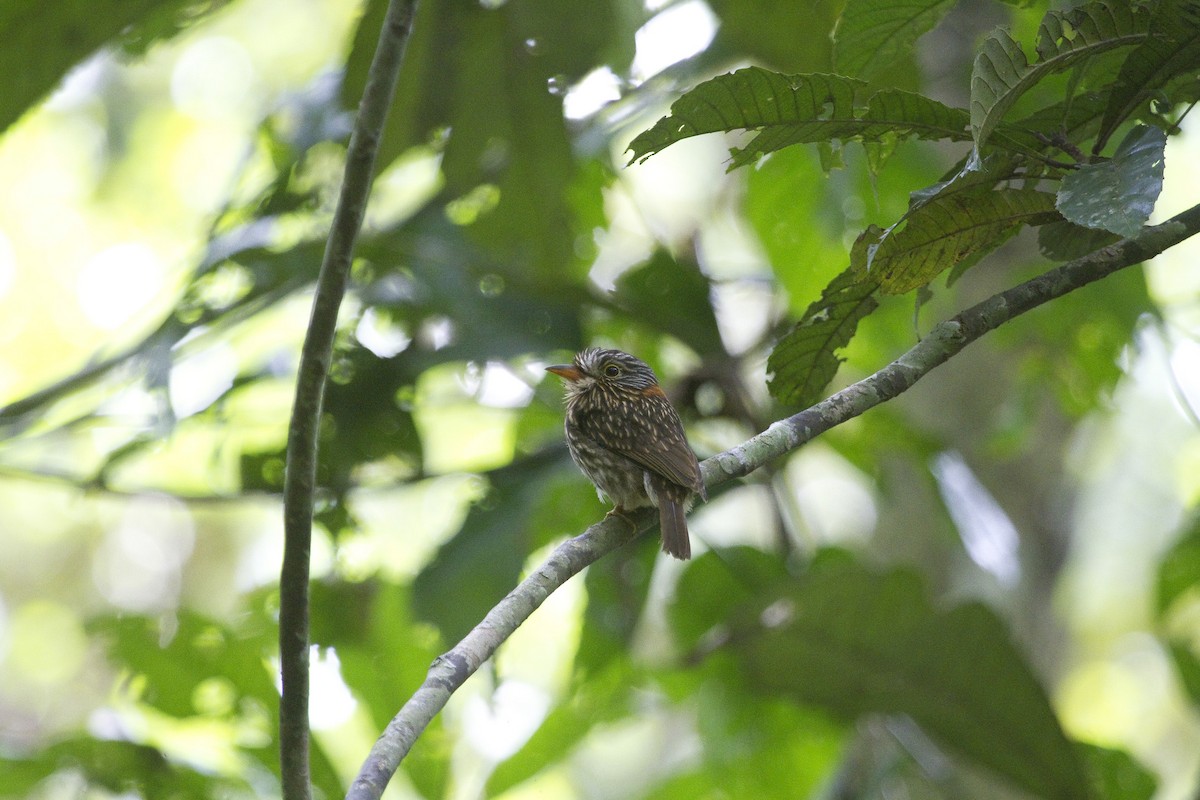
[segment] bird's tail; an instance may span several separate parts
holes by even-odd
[[[684,505],[681,498],[669,497],[666,492],[660,492],[658,498],[662,545],[663,552],[683,561],[691,558],[691,552],[689,534],[686,521]]]

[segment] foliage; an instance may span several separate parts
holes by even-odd
[[[979,761],[1027,790],[1048,797],[1079,797],[1086,793],[1082,768],[1053,715],[1044,694],[992,612],[979,605],[964,605],[940,614],[931,608],[915,575],[899,571],[883,576],[873,575],[839,552],[819,552],[801,581],[793,580],[757,551],[745,558],[766,562],[755,567],[753,594],[728,585],[727,567],[712,553],[697,563],[680,587],[712,612],[713,601],[703,602],[708,594],[743,600],[705,618],[726,620],[731,638],[739,643],[735,656],[748,684],[759,692],[793,697],[850,718],[872,712],[909,715],[947,748]],[[684,630],[697,624],[694,618],[679,625]]]
[[[343,750],[382,731],[437,656],[481,619],[549,544],[578,533],[603,513],[562,447],[559,389],[539,368],[593,341],[637,351],[661,374],[705,457],[820,399],[836,379],[874,371],[906,350],[915,335],[910,294],[939,316],[1039,269],[1023,230],[1036,230],[1041,257],[1066,262],[1142,230],[1163,188],[1167,142],[1198,90],[1200,8],[1186,0],[1089,2],[1067,9],[957,9],[980,45],[947,60],[964,102],[930,97],[916,57],[942,30],[953,3],[862,0],[808,6],[801,21],[788,3],[709,3],[721,27],[712,42],[654,79],[635,76],[635,32],[651,16],[640,2],[515,0],[504,3],[421,3],[380,154],[378,184],[357,251],[324,401],[316,521],[334,555],[311,589],[315,652],[334,655],[359,709],[354,736],[315,737],[313,781],[326,797],[342,793],[362,754]],[[623,796],[825,796],[881,797],[897,788],[922,796],[1149,798],[1157,779],[1127,751],[1096,746],[1062,717],[1053,699],[1078,644],[1046,622],[1065,544],[1056,508],[1078,488],[1064,466],[1080,421],[1109,407],[1139,315],[1160,313],[1135,271],[1053,306],[963,357],[969,377],[830,432],[821,445],[759,472],[692,516],[708,552],[674,571],[644,539],[589,568],[569,622],[530,621],[471,689],[496,714],[506,685],[535,683],[546,704],[526,735],[490,752],[470,737],[470,698],[423,738],[402,767],[404,786],[420,797],[445,796],[469,774],[489,796],[588,780],[610,741],[622,742],[622,765],[604,775]],[[244,154],[247,176],[202,223],[208,233],[171,309],[156,326],[0,408],[3,467],[116,496],[159,492],[234,509],[277,497],[283,482],[286,396],[303,321],[289,311],[315,283],[346,136],[345,115],[361,95],[386,2],[368,0],[346,43],[335,88],[321,80],[264,108]],[[217,729],[232,757],[213,766],[152,726],[48,731],[14,744],[0,737],[0,796],[35,795],[65,774],[90,787],[149,798],[270,795],[277,792],[274,590],[239,587],[220,611],[116,607],[86,596],[87,636],[117,687],[94,702],[132,718]],[[224,4],[15,5],[0,16],[13,85],[0,107],[0,126],[14,133],[71,66],[119,49],[132,62],[204,26]],[[1019,584],[1004,584],[977,558],[948,485],[929,464],[959,450],[1020,531]],[[1162,558],[1152,624],[1191,703],[1200,706],[1200,664],[1188,618],[1200,581],[1195,530]],[[171,394],[187,363],[224,348],[237,353],[229,379],[185,412]],[[621,98],[578,119],[564,116],[563,91],[605,65],[620,78]],[[691,176],[720,183],[702,214],[640,207]],[[730,155],[725,177],[703,148],[720,133]],[[639,177],[682,160],[686,165],[656,187]],[[207,567],[232,572],[227,553]]]

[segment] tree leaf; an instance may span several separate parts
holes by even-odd
[[[577,235],[590,236],[591,229],[578,230],[567,199],[575,166],[564,118],[561,91],[549,92],[551,82],[564,89],[598,63],[627,64],[633,53],[628,17],[610,0],[535,0],[511,4],[420,3],[377,160],[380,171],[408,148],[436,142],[444,145],[442,164],[448,198],[464,198],[481,186],[496,202],[465,225],[469,235],[523,270],[549,278],[572,266],[583,268],[574,248]],[[367,8],[348,61],[343,103],[357,105],[376,43],[385,2],[376,0]]]
[[[395,230],[376,235],[364,235],[356,252],[373,265],[374,279],[364,292],[370,305],[385,308],[413,331],[432,317],[447,317],[455,326],[452,343],[433,352],[426,348],[410,368],[416,371],[444,361],[510,358],[558,347],[575,347],[583,341],[578,316],[579,304],[586,295],[577,285],[538,280],[521,262],[509,262],[473,243],[462,226],[451,224],[438,206],[424,211]],[[411,347],[395,357],[409,356]]]
[[[1135,235],[1148,220],[1163,185],[1166,134],[1158,128],[1139,126],[1132,130],[1121,143],[1112,159],[1082,166],[1065,177],[1058,193],[1057,208],[1070,221],[1089,228],[1106,230],[1126,237]]]
[[[878,304],[873,296],[879,285],[877,281],[861,279],[861,273],[851,268],[838,275],[824,290],[820,299],[811,304],[792,330],[776,345],[768,359],[767,370],[771,377],[768,383],[770,394],[781,402],[806,407],[816,402],[825,388],[833,379],[842,361],[835,352],[849,343],[860,321],[874,311]]]
[[[903,222],[904,227],[883,231],[877,228],[868,229],[855,244],[851,256],[852,267],[878,281],[881,289],[888,294],[901,294],[928,283],[941,273],[969,259],[978,259],[996,247],[1023,225],[1037,225],[1058,219],[1052,194],[1029,189],[984,189],[956,190],[949,184],[945,190],[915,208]]]
[[[1041,23],[1037,37],[1037,59],[1031,65],[1023,50],[1006,31],[998,30],[985,40],[972,69],[970,113],[977,157],[1005,114],[1026,91],[1050,74],[1064,70],[1083,58],[1105,52],[1117,47],[1138,44],[1145,38],[1148,18],[1144,13],[1136,13],[1128,3],[1094,2],[1067,10],[1048,12]]]
[[[421,685],[429,665],[438,654],[437,637],[430,628],[415,624],[408,587],[376,578],[365,582],[315,581],[311,585],[312,642],[336,649],[344,680],[362,702],[378,729],[384,728],[409,695]]]
[[[615,660],[627,659],[633,647],[634,638],[644,610],[658,549],[657,542],[650,537],[644,537],[634,546],[626,547],[589,566],[584,578],[587,599],[574,664],[576,677],[582,679],[608,669]]]
[[[862,81],[831,75],[786,75],[756,67],[749,67],[705,81],[684,94],[671,105],[670,114],[636,137],[627,148],[632,152],[629,163],[642,160],[676,142],[697,135],[723,131],[763,129],[772,126],[796,126],[806,123],[815,128],[834,119],[853,118],[854,94],[866,86]],[[830,138],[821,136],[810,141]]]
[[[266,716],[268,729],[274,731],[278,726],[278,694],[265,660],[276,646],[274,631],[261,616],[236,630],[195,613],[180,610],[175,617],[174,630],[164,632],[158,620],[134,616],[110,616],[91,620],[87,626],[105,642],[110,658],[115,665],[127,668],[145,683],[139,701],[180,719],[200,715],[193,702],[202,683],[217,679],[234,689],[235,701],[231,705],[237,714],[248,708],[261,709]],[[312,774],[314,782],[321,790],[331,795],[341,794],[344,789],[319,742],[312,742]],[[242,746],[242,751],[275,773],[279,773],[279,752],[273,741]]]
[[[339,490],[349,487],[353,470],[361,464],[389,457],[400,459],[417,471],[422,459],[422,443],[411,412],[397,401],[398,393],[415,383],[419,372],[411,360],[403,357],[380,358],[364,347],[354,346],[334,354],[333,375],[326,388],[322,411],[335,423],[338,447],[321,458],[319,482]]]
[[[1087,780],[1076,753],[1061,728],[1044,691],[997,616],[981,604],[971,603],[945,611],[933,610],[916,575],[899,570],[876,576],[849,558],[827,559],[818,556],[803,580],[784,585],[776,597],[758,601],[766,604],[758,617],[766,623],[733,639],[734,652],[745,674],[761,691],[783,694],[851,718],[870,712],[907,714],[942,745],[988,767],[1038,797],[1079,798],[1088,796]]]
[[[1161,620],[1176,600],[1194,587],[1200,587],[1200,520],[1196,520],[1192,526],[1173,546],[1160,563],[1155,592],[1155,612]]]
[[[1078,258],[1117,241],[1120,237],[1110,232],[1080,226],[1068,221],[1064,220],[1047,224],[1038,228],[1038,238],[1039,250],[1043,256],[1053,261],[1064,262]]]
[[[665,251],[659,250],[645,263],[622,274],[616,285],[616,303],[631,316],[654,329],[671,334],[702,354],[724,352],[710,296],[711,285],[697,265],[681,263]]]
[[[551,448],[487,473],[491,483],[488,494],[471,508],[460,530],[439,549],[434,559],[417,576],[413,583],[412,608],[416,617],[438,626],[446,643],[458,642],[516,584],[527,553],[539,542],[536,537],[543,532],[532,522],[543,506],[552,504],[557,496],[548,488],[556,475],[577,476],[564,448]]]
[[[157,748],[131,742],[79,736],[53,743],[28,759],[0,758],[0,791],[6,797],[30,797],[45,796],[45,785],[38,792],[38,784],[57,772],[71,770],[79,772],[89,786],[105,790],[105,794],[160,798],[238,796],[250,791],[245,781],[206,773],[171,761]],[[78,791],[81,796],[89,796],[95,792]]]
[[[965,110],[946,106],[922,95],[897,89],[882,89],[871,97],[865,110],[855,110],[852,118],[830,118],[822,124],[809,123],[766,127],[745,148],[733,148],[731,168],[749,165],[763,155],[797,143],[855,140],[867,144],[880,143],[893,149],[899,140],[910,138],[936,140],[965,141],[968,137],[969,116]]]
[[[806,72],[828,69],[832,44],[829,33],[834,26],[841,6],[841,0],[812,0],[803,3],[785,2],[778,0],[712,0],[708,4],[720,20],[718,32],[705,54],[727,53],[733,50],[739,53],[739,58],[787,72]]]
[[[817,709],[799,706],[784,699],[751,694],[738,685],[709,680],[699,687],[696,717],[702,760],[693,771],[679,773],[653,789],[653,800],[695,800],[699,798],[804,798],[866,796],[829,791],[838,767],[847,756],[847,726]],[[714,779],[719,785],[718,793],[713,792]]]
[[[267,630],[256,631],[253,636],[234,631],[196,614],[180,612],[172,632],[161,631],[156,620],[136,616],[104,617],[89,621],[89,630],[104,640],[113,663],[135,665],[147,682],[141,700],[166,714],[181,718],[197,713],[193,703],[196,688],[201,682],[218,675],[229,679],[240,695],[271,700],[276,692],[263,660],[270,646]]]
[[[431,134],[444,126],[461,128],[467,115],[481,102],[516,107],[524,101],[515,95],[493,97],[496,87],[507,83],[512,91],[528,72],[537,79],[539,94],[547,94],[548,79],[553,76],[566,85],[583,76],[598,63],[606,63],[619,72],[627,66],[634,55],[633,30],[637,24],[615,0],[533,0],[515,5],[419,3],[397,86],[396,97],[378,157],[381,170],[407,148],[427,143]],[[388,3],[384,0],[367,0],[355,34],[342,87],[342,106],[355,108],[362,95]],[[498,62],[482,57],[481,52],[495,37],[508,44]],[[493,70],[474,83],[469,71],[483,67]],[[505,107],[506,117],[516,109]]]
[[[1195,520],[1190,528],[1173,546],[1160,563],[1155,590],[1155,611],[1160,623],[1166,623],[1176,605],[1194,604],[1200,596],[1200,520]],[[1181,686],[1196,708],[1200,708],[1200,660],[1194,651],[1192,643],[1185,638],[1176,635],[1168,637],[1165,642]]]
[[[437,634],[431,627],[418,624],[413,618],[409,587],[378,578],[357,583],[335,580],[316,580],[311,584],[312,641],[336,651],[342,677],[379,731],[385,728],[397,710],[424,681],[428,667],[440,651]],[[452,747],[438,717],[425,731],[404,761],[403,770],[426,798],[444,796],[450,773],[449,763]]]
[[[1169,652],[1182,686],[1194,707],[1200,708],[1200,660],[1195,653],[1189,643],[1177,639],[1168,641]]]
[[[572,748],[590,734],[597,725],[620,718],[628,712],[628,694],[640,677],[631,670],[627,659],[612,662],[602,672],[591,675],[587,681],[578,685],[578,689],[552,709],[538,729],[518,752],[497,767],[487,781],[487,797],[497,797],[510,788],[530,778],[548,766],[568,756]]]
[[[1047,136],[1061,136],[1070,142],[1084,141],[1095,135],[1107,101],[1107,95],[1101,92],[1084,92],[1034,111],[1011,126],[1003,123],[993,132],[994,137],[1020,136],[1019,131],[1040,133]],[[1038,143],[1043,152],[1047,146],[1043,143]]]
[[[888,70],[892,69],[900,59],[911,54],[914,42],[923,34],[931,30],[954,5],[953,0],[884,0],[848,0],[834,32],[833,66],[838,73],[871,81],[886,80]]]
[[[760,133],[746,147],[731,149],[731,169],[749,164],[762,155],[798,143],[845,141],[880,141],[887,135],[928,139],[966,140],[967,113],[914,93],[893,89],[883,90],[871,98],[865,110],[855,106],[856,97],[866,86],[865,82],[841,76],[821,74],[787,75],[751,67],[705,81],[673,102],[670,114],[636,137],[630,144],[630,163],[648,158],[671,144],[700,134],[755,129]]]
[[[69,70],[118,35],[137,40],[141,48],[152,39],[174,34],[180,27],[167,21],[183,15],[185,5],[189,18],[200,7],[186,0],[112,0],[60,2],[49,4],[33,0],[8,0],[0,6],[0,38],[5,44],[0,50],[0,73],[6,76],[5,91],[0,94],[0,132],[4,131],[33,105],[54,88]]]
[[[1076,743],[1075,747],[1087,769],[1094,796],[1099,800],[1151,800],[1157,788],[1157,778],[1127,752],[1085,743]]]
[[[1110,93],[1093,151],[1099,153],[1117,128],[1143,103],[1174,78],[1200,68],[1200,7],[1186,0],[1164,0],[1159,3],[1149,24],[1149,33],[1125,61]]]
[[[1108,277],[1105,292],[1073,292],[1055,301],[1056,313],[1052,315],[1032,315],[1028,317],[1025,344],[1018,348],[1020,364],[1014,366],[1022,377],[1018,395],[1030,393],[1036,385],[1038,392],[1050,392],[1068,417],[1077,420],[1110,406],[1114,388],[1123,375],[1121,356],[1136,333],[1139,320],[1154,303],[1149,295],[1144,269],[1130,268]],[[1014,347],[1019,336],[1001,329],[999,339],[1006,347]]]
[[[777,595],[778,587],[794,579],[780,559],[755,547],[740,545],[709,552],[693,560],[683,574],[668,612],[672,630],[684,649],[693,649],[716,626],[748,624],[754,612],[753,608],[758,598]],[[827,557],[836,557],[833,551],[827,551]]]
[[[846,253],[843,241],[848,223],[833,185],[822,176],[816,153],[810,148],[792,148],[774,154],[746,174],[745,213],[764,250],[776,280],[786,290],[792,314],[797,317],[818,297],[824,286],[846,267]]]

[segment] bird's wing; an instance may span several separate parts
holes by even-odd
[[[664,395],[650,394],[639,398],[635,405],[623,402],[613,409],[598,410],[581,422],[589,434],[613,450],[675,483],[706,497],[706,492],[696,457],[688,443],[679,417]]]

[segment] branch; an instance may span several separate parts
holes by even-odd
[[[713,488],[754,471],[771,460],[792,451],[826,431],[906,391],[919,379],[985,334],[1021,314],[1111,274],[1152,257],[1200,231],[1199,204],[1164,223],[1057,268],[988,299],[935,326],[928,336],[886,367],[804,411],[772,424],[768,429],[735,448],[708,459],[701,465],[707,487]],[[420,734],[453,694],[552,592],[593,561],[633,539],[636,534],[652,526],[654,515],[648,508],[633,516],[636,531],[620,518],[610,517],[556,548],[547,561],[506,596],[460,643],[433,662],[424,682],[380,735],[347,794],[347,800],[378,800],[391,777]]]
[[[282,688],[279,741],[283,800],[308,800],[311,796],[309,760],[308,698],[309,684],[309,603],[308,592],[313,505],[322,401],[340,304],[345,292],[355,241],[362,224],[369,195],[380,138],[393,95],[414,12],[415,0],[391,0],[347,149],[344,177],[317,281],[310,320],[301,353],[295,398],[289,427],[284,494],[284,550],[280,581],[280,652]]]

